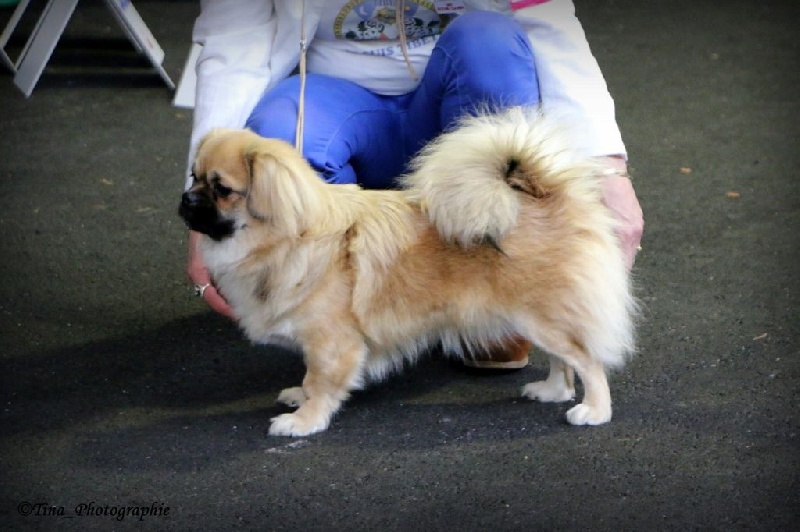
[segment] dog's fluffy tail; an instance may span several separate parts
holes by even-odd
[[[545,197],[568,181],[574,181],[569,192],[597,198],[597,180],[590,177],[599,173],[599,166],[587,158],[580,158],[568,140],[562,124],[551,118],[547,118],[536,108],[513,107],[496,113],[488,111],[466,117],[453,129],[427,145],[411,163],[411,172],[401,179],[412,200],[418,202],[443,239],[468,247],[480,243],[496,244],[516,225],[519,209],[520,192],[536,197]]]

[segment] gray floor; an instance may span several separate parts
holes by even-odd
[[[496,530],[549,529],[789,530],[800,518],[798,471],[798,262],[798,123],[798,6],[797,2],[576,0],[577,8],[614,94],[648,227],[635,271],[639,294],[646,307],[638,356],[612,379],[615,420],[599,428],[575,428],[564,424],[565,405],[531,404],[516,397],[520,385],[545,374],[543,358],[521,372],[488,377],[468,372],[448,362],[432,358],[381,385],[355,395],[325,434],[293,440],[265,436],[277,392],[302,377],[302,362],[297,353],[249,346],[233,325],[210,313],[194,298],[184,276],[185,231],[176,214],[192,112],[171,107],[171,94],[134,54],[101,4],[84,0],[33,96],[24,100],[5,73],[0,78],[0,349],[2,353],[2,442],[0,446],[0,529],[103,529]],[[166,51],[165,67],[177,80],[188,48],[196,2],[137,0],[135,4]],[[146,518],[76,515],[76,506],[93,503],[97,507],[148,506],[163,514]]]

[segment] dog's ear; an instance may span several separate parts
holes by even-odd
[[[245,161],[250,173],[250,181],[247,198],[247,207],[251,216],[271,224],[276,230],[281,231],[290,236],[299,236],[309,229],[315,227],[320,218],[325,207],[325,197],[324,184],[305,160],[290,144],[274,139],[260,139],[246,148]]]

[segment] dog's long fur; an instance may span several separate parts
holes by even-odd
[[[273,419],[270,434],[300,436],[323,430],[351,391],[379,379],[440,341],[446,351],[467,357],[477,348],[519,333],[551,355],[548,379],[526,385],[522,395],[543,401],[564,401],[574,398],[574,370],[585,386],[584,400],[566,413],[571,424],[599,424],[611,420],[611,402],[605,369],[621,366],[634,348],[633,321],[637,309],[615,233],[615,220],[602,202],[597,164],[576,156],[556,126],[535,110],[515,109],[470,118],[429,145],[414,161],[401,191],[370,191],[354,186],[325,184],[291,145],[246,131],[221,130],[210,133],[200,146],[195,164],[196,184],[184,194],[181,212],[190,227],[212,235],[202,240],[203,255],[216,284],[233,307],[247,336],[259,344],[287,338],[301,346],[308,370],[301,386],[284,390],[278,399],[298,409]]]

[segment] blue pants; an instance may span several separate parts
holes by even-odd
[[[510,17],[498,13],[475,11],[456,17],[440,36],[419,85],[412,93],[396,96],[378,95],[351,82],[328,76],[309,74],[306,80],[304,138],[304,155],[325,181],[333,183],[357,183],[366,188],[394,188],[395,178],[404,172],[406,163],[424,144],[449,127],[462,115],[486,104],[499,108],[507,106],[536,104],[539,100],[539,90],[531,45],[521,27]],[[281,81],[258,102],[245,126],[264,137],[279,138],[294,143],[300,81],[297,75]]]

